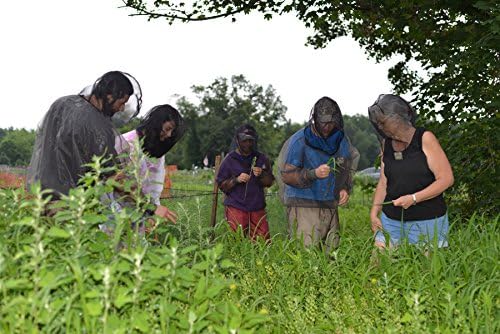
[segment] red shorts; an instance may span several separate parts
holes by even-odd
[[[232,230],[235,231],[240,227],[241,227],[245,234],[249,236],[253,241],[258,237],[263,237],[266,241],[270,239],[268,223],[266,217],[266,213],[265,209],[257,211],[250,212],[241,210],[234,207],[229,206],[225,206],[225,216]]]

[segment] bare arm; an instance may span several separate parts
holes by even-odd
[[[381,164],[380,177],[373,198],[373,202],[372,207],[370,213],[370,218],[372,226],[372,230],[375,231],[382,228],[381,222],[378,216],[382,208],[382,204],[386,196],[387,184],[387,180],[384,171],[384,165],[382,160]]]

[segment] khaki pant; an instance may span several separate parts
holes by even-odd
[[[287,207],[287,212],[289,224],[289,233],[291,237],[295,236],[302,239],[305,246],[322,243],[326,246],[325,250],[327,253],[338,247],[340,239],[339,230],[340,228],[338,216],[338,209],[328,208]]]

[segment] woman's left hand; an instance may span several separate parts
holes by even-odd
[[[404,195],[395,200],[393,200],[393,205],[395,206],[402,207],[405,209],[407,209],[414,204],[412,195]]]
[[[347,203],[349,199],[349,194],[346,190],[342,189],[339,193],[339,205],[341,206]]]

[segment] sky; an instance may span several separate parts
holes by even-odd
[[[143,93],[142,115],[153,106],[166,103],[174,104],[179,95],[194,99],[190,86],[195,85],[209,85],[215,78],[243,74],[251,83],[265,86],[272,85],[288,109],[286,117],[295,122],[306,121],[313,103],[322,96],[329,96],[337,101],[343,113],[348,115],[366,114],[367,107],[373,103],[379,94],[391,92],[392,87],[387,78],[387,70],[396,60],[379,63],[369,59],[356,42],[349,38],[341,38],[331,42],[326,48],[317,50],[304,44],[310,32],[291,14],[266,21],[258,14],[238,17],[234,24],[228,18],[213,21],[169,24],[162,20],[147,21],[145,17],[127,15],[133,12],[129,9],[119,8],[122,4],[119,0],[25,0],[3,2],[0,14],[0,87],[3,103],[1,108],[0,127],[9,127],[34,129],[41,120],[53,101],[59,97],[77,93],[107,71],[121,70],[134,75],[141,85]]]

